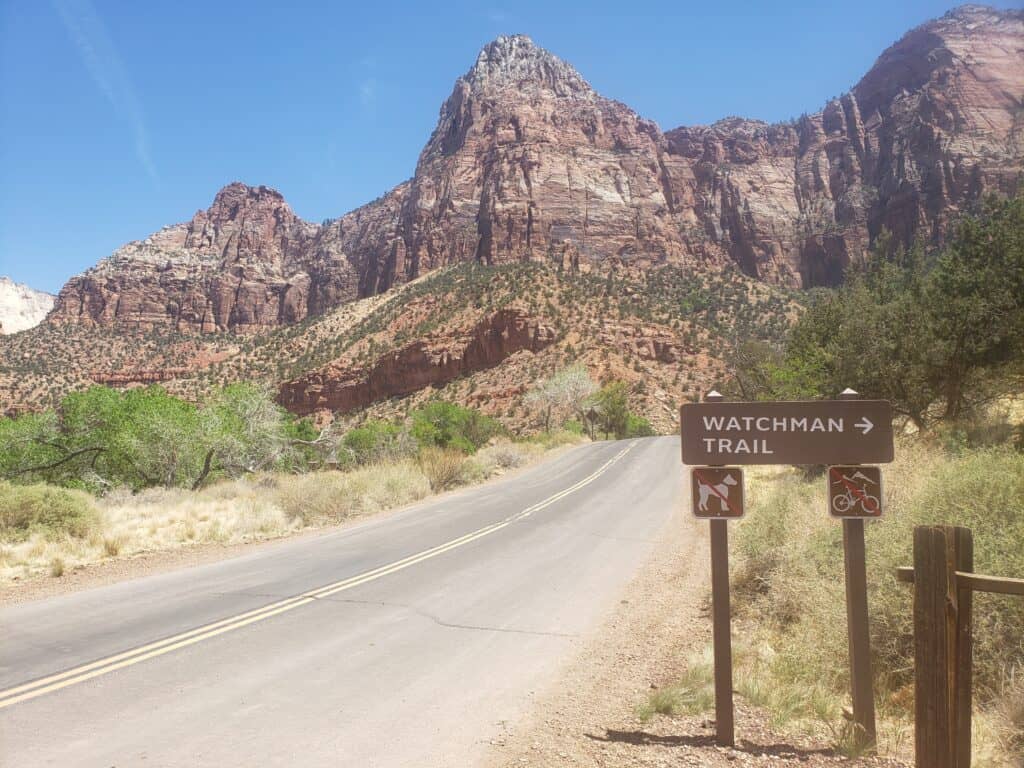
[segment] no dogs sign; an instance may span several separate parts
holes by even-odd
[[[744,493],[743,474],[739,467],[692,467],[691,472],[692,502],[693,513],[697,518],[712,519],[735,519],[743,516]]]

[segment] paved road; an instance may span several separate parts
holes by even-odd
[[[656,438],[585,445],[514,477],[458,493],[329,535],[278,544],[242,557],[0,610],[0,765],[7,766],[389,766],[471,766],[503,726],[528,710],[533,693],[549,681],[650,553],[658,537],[674,534],[667,524],[683,490],[677,439]]]

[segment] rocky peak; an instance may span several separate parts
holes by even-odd
[[[500,104],[504,113],[513,113],[541,104],[547,105],[546,111],[553,114],[562,108],[555,105],[564,101],[570,105],[587,107],[599,102],[600,97],[573,67],[539,46],[525,35],[501,36],[483,47],[471,69],[456,81],[452,92],[441,108],[437,127],[421,156],[421,162],[433,155],[450,155],[464,145],[468,133],[485,121],[485,116]]]
[[[884,229],[904,243],[938,244],[949,224],[987,192],[1013,194],[1024,177],[1024,157],[1020,94],[1024,93],[1024,13],[967,6],[914,29],[886,51],[854,90],[795,121],[773,125],[733,116],[707,126],[683,127],[664,133],[623,104],[602,97],[570,66],[523,36],[500,37],[484,47],[471,68],[457,80],[410,181],[325,228],[302,222],[274,189],[232,183],[220,191],[211,206],[190,220],[121,249],[116,257],[66,285],[50,320],[103,324],[122,322],[203,330],[256,330],[295,321],[360,296],[378,293],[444,265],[473,260],[487,264],[542,258],[574,270],[620,264],[639,269],[662,264],[737,265],[750,276],[791,287],[835,284]]]
[[[992,7],[978,4],[965,4],[950,10],[939,21],[951,20],[969,24],[986,23],[1000,23],[1009,15],[1022,15],[1024,12],[1008,10],[1000,11]]]
[[[228,184],[218,191],[211,206],[203,213],[210,222],[220,225],[237,220],[252,211],[279,211],[285,215],[294,218],[294,214],[281,193],[274,189],[262,185],[254,187],[236,181]]]
[[[884,111],[892,101],[916,92],[941,90],[946,98],[952,98],[958,89],[967,88],[969,98],[972,90],[989,90],[989,83],[1002,84],[1015,81],[1012,72],[1022,72],[1020,41],[1024,31],[1024,11],[1012,10],[1002,11],[979,5],[965,5],[951,10],[943,16],[925,23],[911,30],[881,54],[875,64],[853,90],[863,115],[870,116],[876,109]],[[1000,102],[999,107],[1013,106],[1020,93],[993,93],[985,97]]]
[[[240,182],[232,182],[221,189],[208,209],[198,211],[188,225],[184,244],[186,248],[201,252],[212,252],[229,262],[249,260],[278,262],[292,253],[297,247],[314,234],[315,226],[302,221],[293,211],[279,191],[265,186],[252,187]]]
[[[573,67],[546,50],[538,46],[526,35],[498,36],[481,50],[474,65],[460,80],[474,93],[513,88],[526,91],[545,90],[561,97],[593,97],[594,90]]]

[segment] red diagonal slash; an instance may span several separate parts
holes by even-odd
[[[868,509],[867,494],[851,482],[840,472],[833,467],[830,472],[836,480],[842,482],[857,499],[869,514],[875,514],[877,509]]]
[[[726,496],[717,491],[714,484],[708,481],[697,469],[693,469],[694,475],[705,485],[710,488],[713,493],[720,498],[722,503],[734,516],[739,514],[735,508],[731,505]]]

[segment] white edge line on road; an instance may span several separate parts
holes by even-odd
[[[546,508],[596,480],[636,445],[634,440],[590,475],[571,486],[529,507],[502,520],[421,552],[348,578],[221,620],[55,674],[7,689],[0,692],[0,709],[121,669],[277,615],[405,569],[489,535]]]

